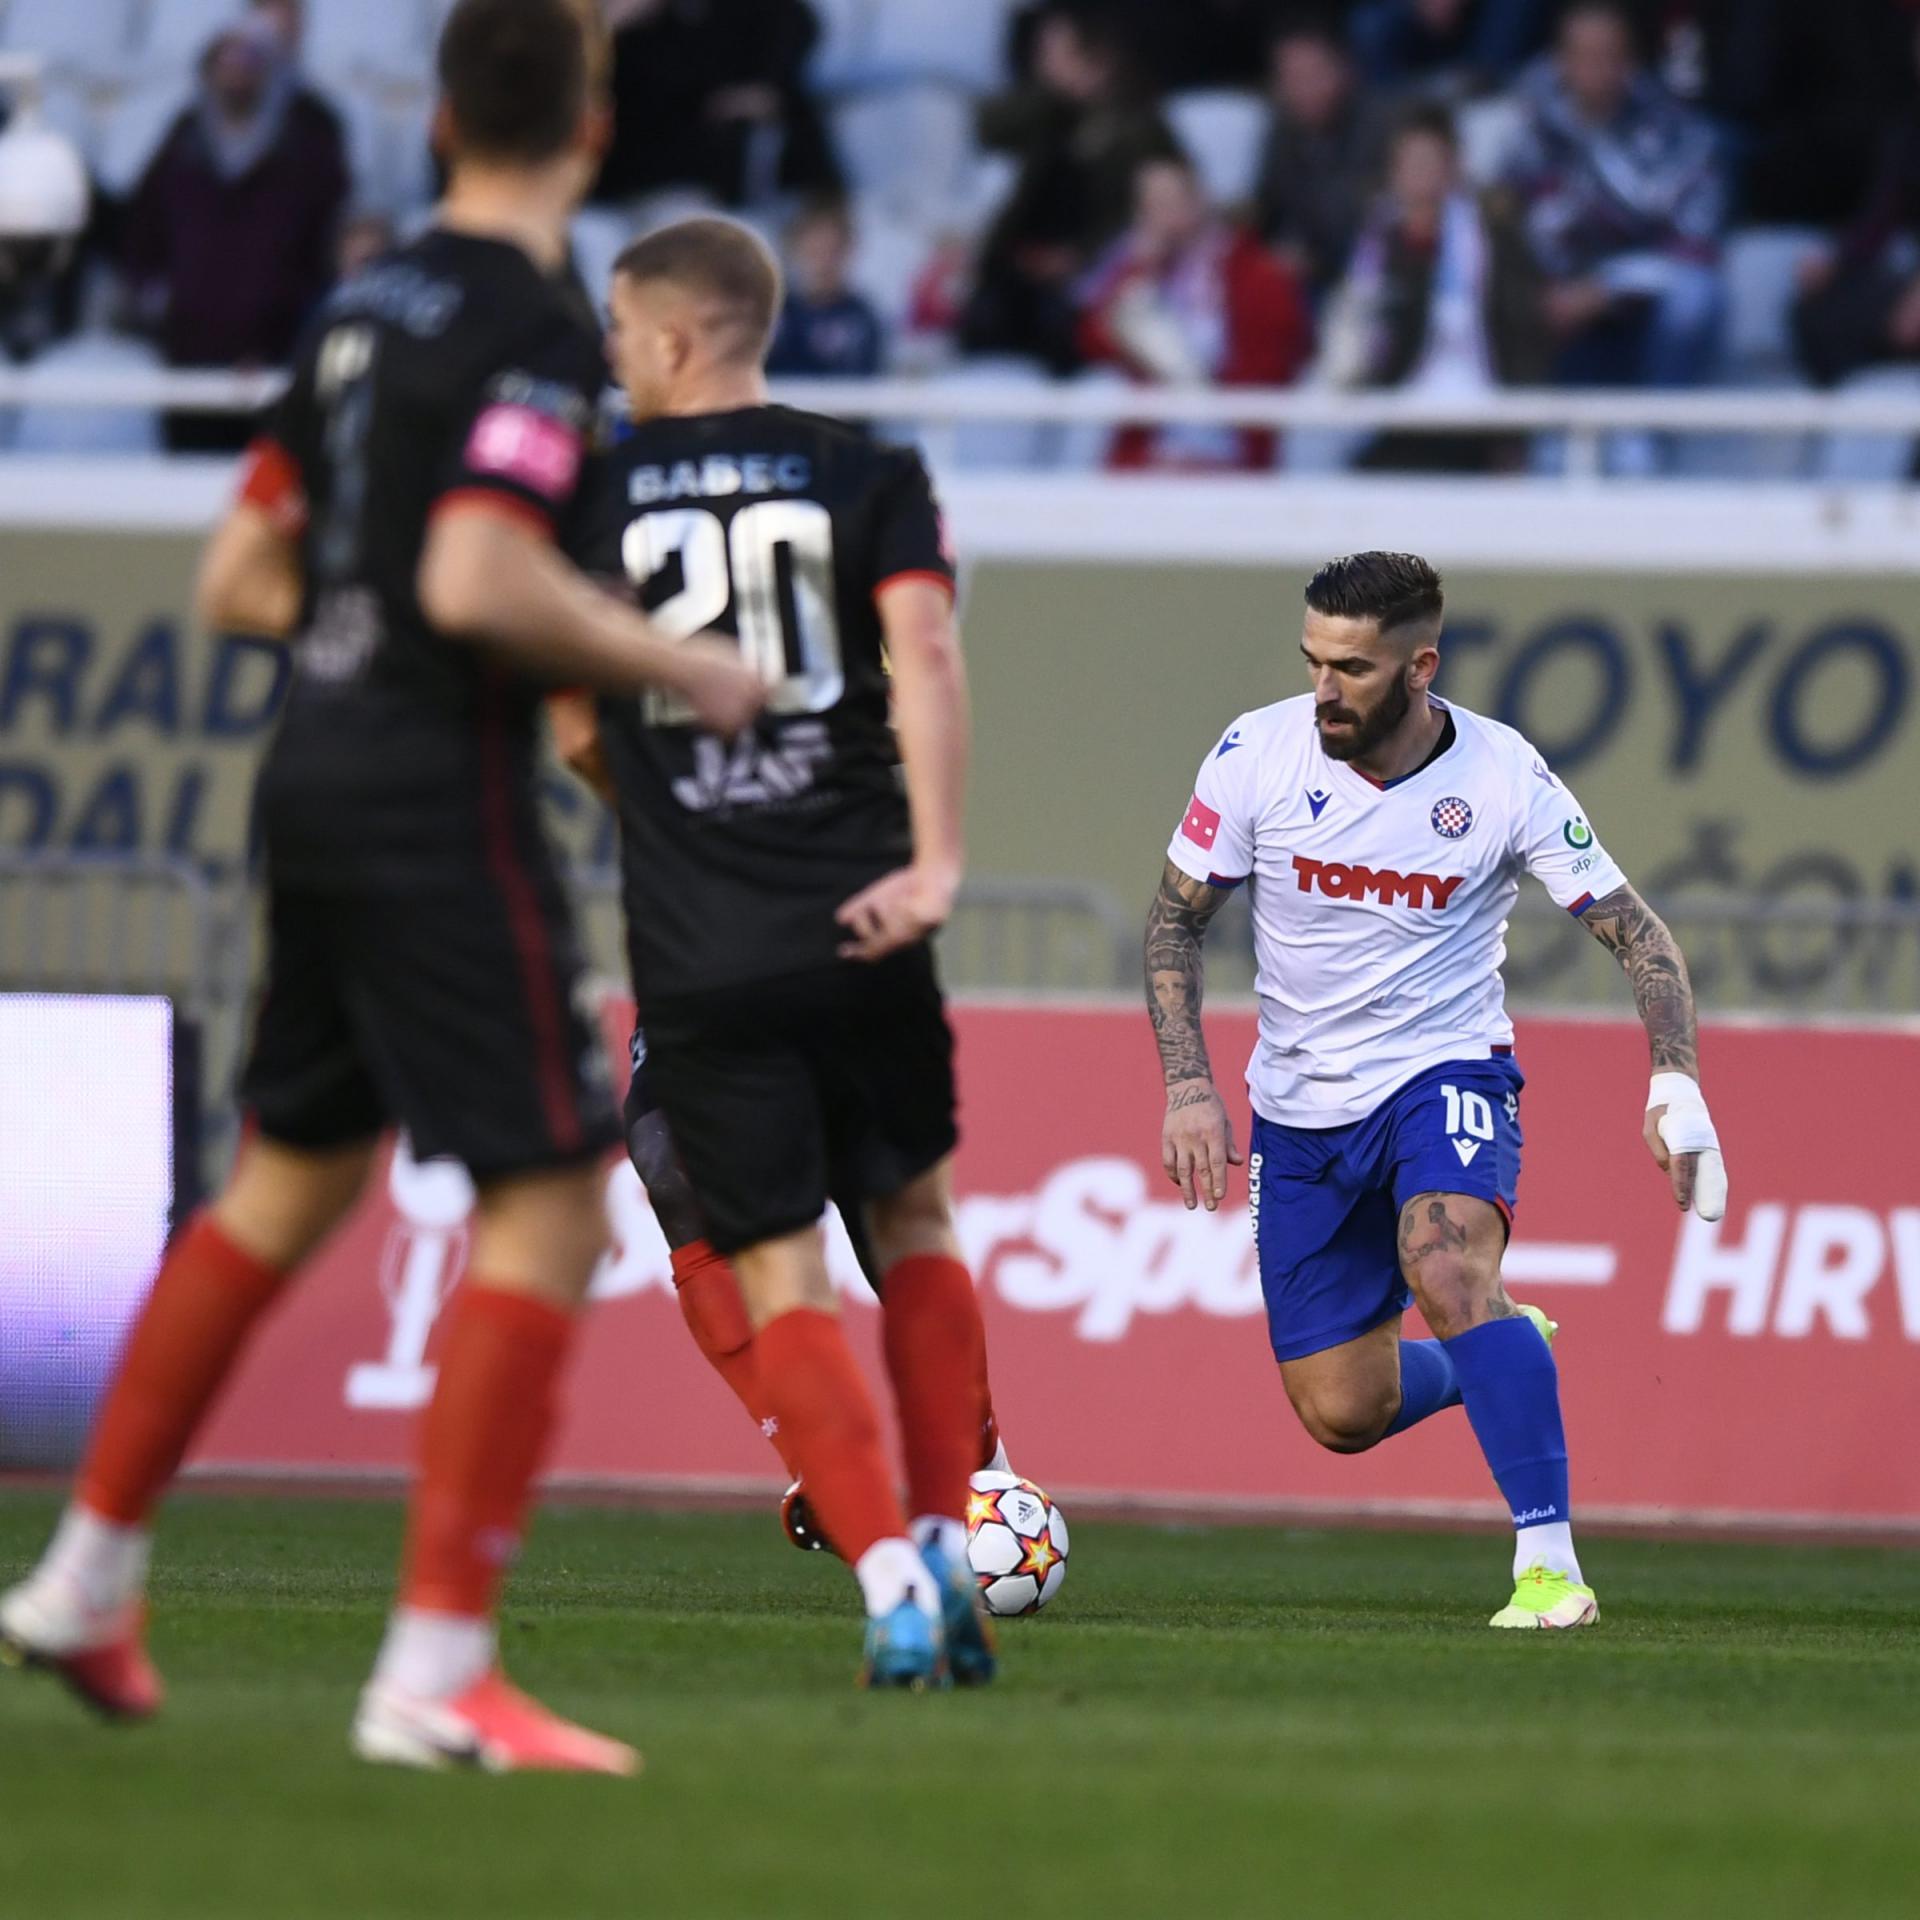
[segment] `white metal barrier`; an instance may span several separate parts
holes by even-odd
[[[927,429],[1012,421],[1059,427],[1179,424],[1363,433],[1389,431],[1549,433],[1568,437],[1567,473],[1583,478],[1601,472],[1600,448],[1609,434],[1632,432],[1750,437],[1793,435],[1920,436],[1920,390],[1822,393],[1804,391],[1503,388],[1478,394],[1438,395],[1396,391],[1344,392],[1321,388],[1206,388],[982,379],[951,382],[936,375],[927,379],[792,380],[775,383],[777,400],[850,419],[910,422]],[[0,407],[249,413],[267,405],[284,386],[285,373],[142,369],[107,372],[24,367],[0,368]]]

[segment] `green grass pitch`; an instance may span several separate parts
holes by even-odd
[[[543,1920],[709,1916],[1272,1916],[1428,1920],[1490,1916],[1910,1916],[1920,1909],[1920,1557],[1895,1552],[1592,1541],[1587,1560],[1606,1612],[1598,1630],[1562,1636],[1494,1635],[1480,1624],[1502,1593],[1504,1543],[1495,1537],[1082,1525],[1058,1605],[1004,1631],[1005,1684],[978,1695],[863,1697],[851,1687],[859,1630],[851,1584],[837,1563],[789,1551],[770,1517],[567,1508],[544,1515],[514,1591],[504,1639],[512,1672],[554,1704],[645,1748],[640,1782],[421,1776],[360,1767],[345,1752],[346,1719],[379,1633],[400,1526],[393,1504],[192,1497],[170,1510],[156,1577],[153,1644],[174,1691],[166,1718],[147,1729],[100,1729],[43,1678],[0,1674],[0,1915],[6,1920],[383,1920],[390,1915]],[[12,1579],[37,1549],[56,1510],[51,1495],[0,1492],[0,1579]]]

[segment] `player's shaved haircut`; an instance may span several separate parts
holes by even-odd
[[[638,285],[666,284],[692,296],[723,357],[756,362],[764,357],[782,300],[781,269],[767,246],[752,230],[735,221],[714,217],[699,217],[676,222],[629,244],[616,259],[614,273]]]
[[[438,80],[460,152],[476,160],[535,167],[561,157],[572,145],[588,102],[599,28],[574,0],[458,0],[443,29],[437,55]]]
[[[1424,559],[1412,554],[1373,550],[1344,556],[1328,562],[1313,577],[1305,591],[1307,608],[1328,617],[1375,621],[1382,637],[1398,629],[1418,625],[1439,628],[1445,607],[1441,575]]]

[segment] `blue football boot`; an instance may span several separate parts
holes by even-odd
[[[997,1670],[996,1642],[971,1567],[963,1560],[956,1564],[933,1542],[922,1547],[922,1558],[940,1593],[948,1666],[955,1686],[982,1686],[994,1680]]]
[[[882,1617],[869,1619],[866,1630],[865,1656],[859,1684],[868,1688],[897,1688],[920,1692],[949,1685],[940,1625],[909,1598]]]

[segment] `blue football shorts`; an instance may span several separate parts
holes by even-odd
[[[1342,1344],[1403,1313],[1413,1300],[1397,1261],[1399,1211],[1409,1199],[1426,1192],[1462,1193],[1484,1199],[1512,1219],[1523,1141],[1518,1109],[1524,1077],[1509,1056],[1489,1060],[1445,1063],[1412,1078],[1363,1121],[1324,1130],[1282,1125],[1254,1114],[1249,1157],[1250,1210],[1273,1352],[1278,1360],[1297,1359]]]

